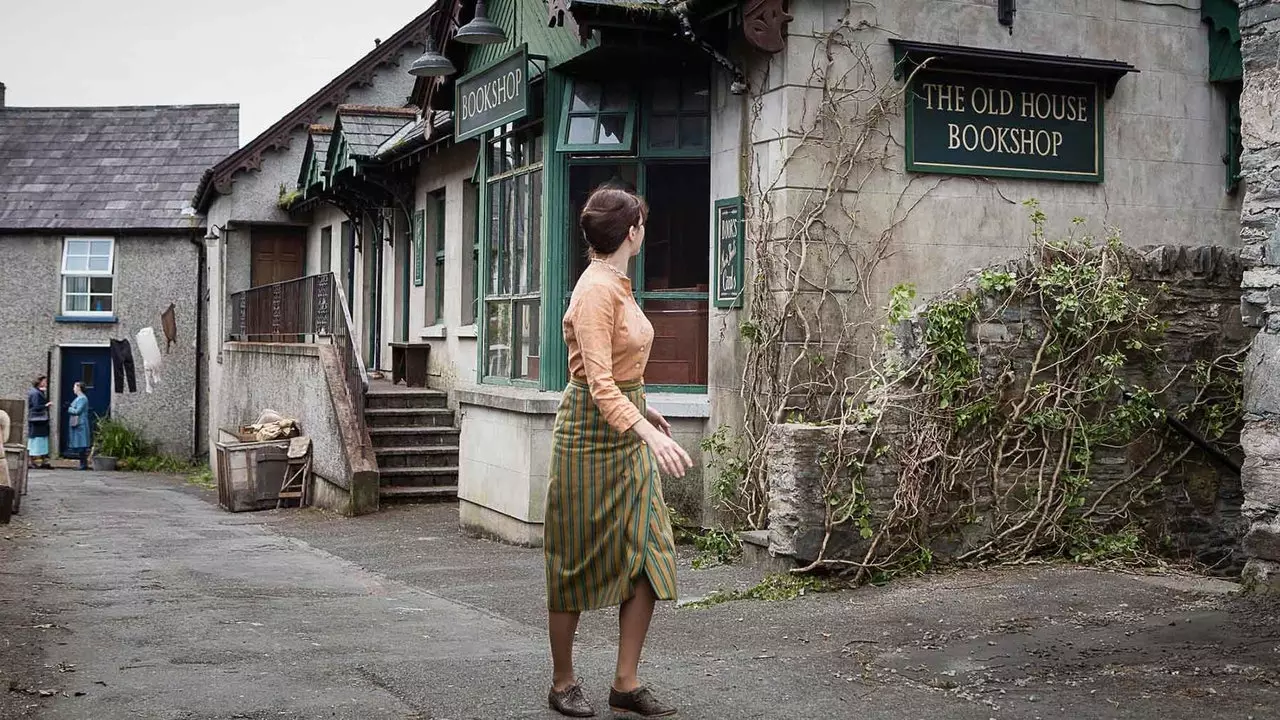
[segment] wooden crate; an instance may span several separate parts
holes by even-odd
[[[288,463],[289,439],[264,442],[217,442],[217,481],[220,507],[232,512],[240,512],[276,508]]]

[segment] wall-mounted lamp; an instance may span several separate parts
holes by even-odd
[[[220,239],[221,235],[225,232],[225,226],[219,226],[211,224],[208,228],[204,240],[207,242],[214,242]]]
[[[474,45],[497,44],[507,42],[506,32],[488,18],[484,0],[477,0],[473,17],[467,24],[457,29],[453,39],[460,43]],[[408,73],[417,77],[440,77],[454,74],[456,70],[453,64],[443,53],[436,50],[432,38],[428,35],[424,54],[411,64]]]
[[[1017,11],[1016,8],[1016,0],[998,0],[997,5],[998,22],[1002,25],[1008,27],[1010,35],[1012,35],[1015,16]]]

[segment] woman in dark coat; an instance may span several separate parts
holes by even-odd
[[[31,468],[51,469],[48,460],[50,452],[49,444],[50,426],[49,410],[51,406],[47,396],[47,377],[42,375],[38,377],[28,391],[27,398],[28,448]]]

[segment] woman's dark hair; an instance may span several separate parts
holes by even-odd
[[[34,381],[32,387],[38,388],[41,383],[47,379],[47,376],[43,375],[39,375]]]
[[[580,224],[587,242],[596,255],[610,255],[617,251],[627,237],[631,227],[642,225],[647,218],[648,208],[644,200],[632,193],[611,185],[598,187],[588,198],[580,214]]]

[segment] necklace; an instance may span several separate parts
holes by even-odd
[[[629,276],[625,273],[619,270],[613,265],[606,261],[600,258],[592,258],[591,262],[600,264],[607,268],[616,275],[621,278],[629,280]]]

